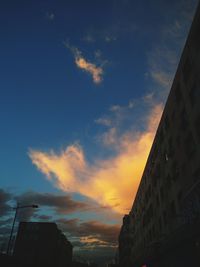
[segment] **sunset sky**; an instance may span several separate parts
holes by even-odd
[[[162,112],[195,10],[197,0],[82,0],[17,0],[1,0],[0,17],[0,30],[1,34],[0,51],[0,131],[1,135],[0,144],[0,230],[1,246],[5,246],[6,239],[10,229],[13,212],[11,207],[15,206],[17,201],[22,204],[34,203],[40,205],[38,210],[27,210],[20,214],[18,220],[50,221],[56,222],[73,244],[75,253],[80,259],[93,258],[112,258],[117,245],[117,238],[123,216],[130,210]]]

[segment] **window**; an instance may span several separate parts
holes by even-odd
[[[178,105],[181,101],[182,97],[180,88],[180,84],[178,84],[175,90],[175,96],[176,102]]]
[[[200,87],[198,87],[196,81],[191,88],[189,92],[189,96],[190,102],[192,106],[195,106],[196,103],[199,103],[200,95]]]
[[[180,190],[177,197],[178,198],[178,202],[180,208],[181,206],[182,198],[183,194],[181,190]]]
[[[178,135],[176,137],[176,143],[177,147],[180,147],[181,141],[181,137],[182,136]]]
[[[164,190],[163,185],[160,189],[160,197],[163,202],[164,196]]]
[[[159,196],[157,193],[156,198],[156,203],[158,207],[160,205]]]
[[[160,132],[160,143],[162,143],[164,139],[163,129],[161,127]]]
[[[163,219],[165,226],[167,223],[167,214],[165,210],[163,213]]]
[[[158,176],[157,169],[154,173],[154,175],[152,177],[152,184],[154,188],[157,186]]]
[[[171,115],[171,121],[173,121],[175,119],[176,115],[176,110],[174,109]]]
[[[169,154],[167,153],[165,153],[165,160],[166,162],[169,161]]]
[[[161,232],[162,229],[162,220],[160,216],[159,221],[159,226]]]
[[[177,165],[177,161],[174,161],[172,165],[172,178],[175,182],[179,176],[179,167]]]
[[[174,153],[173,140],[173,139],[171,136],[168,141],[168,153],[171,158],[173,157]]]
[[[169,128],[170,124],[169,123],[169,119],[167,115],[166,114],[165,121],[165,130],[167,131]]]
[[[172,184],[172,178],[169,173],[166,178],[166,183],[165,183],[168,191],[169,189],[170,191]]]
[[[196,147],[194,139],[192,133],[190,132],[187,136],[187,137],[185,141],[185,151],[188,158],[189,159],[191,159],[194,155],[196,151]]]
[[[188,124],[187,115],[185,110],[184,107],[181,113],[180,120],[180,126],[181,130],[186,130],[188,128]]]
[[[183,75],[185,83],[187,83],[187,82],[189,79],[191,72],[192,69],[191,64],[189,58],[187,58],[183,67]]]
[[[176,214],[176,208],[175,203],[173,200],[170,205],[170,213],[171,217],[174,217]]]
[[[194,182],[196,182],[200,180],[200,167],[196,169],[193,174],[193,178]]]

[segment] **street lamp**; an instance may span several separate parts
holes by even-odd
[[[13,222],[11,231],[8,243],[7,250],[6,254],[8,255],[10,250],[12,237],[15,223],[17,216],[18,211],[19,209],[28,208],[38,208],[38,205],[33,204],[31,205],[25,205],[21,206],[17,204],[18,205],[14,208],[13,209],[15,210],[15,214]]]

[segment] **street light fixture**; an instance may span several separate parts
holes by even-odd
[[[6,254],[8,255],[10,251],[12,237],[15,223],[17,216],[18,211],[19,209],[28,208],[38,208],[38,205],[34,204],[30,205],[25,205],[21,206],[17,204],[17,206],[13,208],[15,210],[15,214],[13,222],[11,231],[8,243],[7,250]]]

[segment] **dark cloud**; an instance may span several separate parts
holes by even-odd
[[[7,218],[3,220],[0,220],[0,227],[6,225],[11,224],[11,223],[13,220],[13,218]]]
[[[119,233],[120,226],[116,224],[107,224],[101,223],[97,221],[91,221],[83,222],[76,218],[68,220],[64,219],[58,219],[57,223],[64,233],[65,232],[68,238],[72,243],[74,247],[74,251],[73,254],[75,259],[83,261],[86,260],[98,262],[102,267],[105,262],[108,262],[114,259],[117,249],[117,241]]]
[[[5,226],[1,226],[0,229],[0,235],[1,239],[3,237],[5,237],[9,235],[11,230],[11,226],[9,225],[3,225]]]
[[[62,214],[67,214],[79,211],[85,211],[90,209],[91,208],[89,204],[83,202],[72,200],[71,196],[65,195],[58,195],[47,193],[27,192],[17,197],[16,198],[17,202],[25,204],[36,204],[40,206],[44,206],[54,208],[57,213]]]
[[[11,229],[11,223],[13,220],[13,218],[8,218],[10,219],[0,220],[0,249],[1,251],[5,251],[6,247],[7,249],[7,244]]]
[[[0,249],[1,251],[5,251],[7,246],[7,242],[9,234],[10,234],[11,226],[10,226],[13,220],[13,218],[9,218],[10,211],[12,210],[11,206],[7,203],[11,200],[12,200],[12,195],[8,192],[2,189],[0,189],[0,228]]]
[[[4,216],[8,214],[11,209],[10,205],[7,202],[11,200],[12,199],[12,195],[11,194],[7,192],[2,189],[0,189],[0,216]]]
[[[69,233],[71,235],[80,236],[79,232],[79,228],[80,220],[76,218],[74,219],[67,220],[65,219],[58,219],[57,222],[61,229],[65,232]]]
[[[70,219],[61,218],[56,220],[58,226],[67,236],[74,246],[74,256],[81,257],[90,260],[106,261],[113,258],[115,254],[120,226],[116,224],[107,224],[99,222],[95,220],[84,222],[78,218]],[[96,203],[90,202],[86,199],[85,202],[77,201],[73,200],[71,196],[62,195],[47,193],[27,192],[17,196],[15,196],[1,189],[0,190],[0,215],[5,217],[0,218],[0,248],[5,250],[12,224],[14,213],[9,213],[12,209],[9,204],[9,201],[16,201],[20,205],[29,205],[36,204],[40,207],[52,209],[55,213],[55,215],[68,215],[75,212],[91,211],[96,212],[108,211],[108,207],[102,207]],[[32,218],[39,221],[56,221],[54,217],[49,215],[38,213],[38,209],[28,208],[18,209],[17,221],[28,221]],[[17,227],[17,223],[13,234],[16,234]]]
[[[106,242],[110,244],[116,245],[120,228],[120,226],[115,224],[115,225],[104,224],[97,221],[89,221],[87,222],[81,223],[81,232],[84,234],[92,235],[92,236],[96,237],[100,240]]]
[[[45,215],[42,215],[35,217],[42,221],[50,221],[52,218],[52,216]]]
[[[60,215],[69,214],[76,212],[83,212],[87,211],[91,212],[98,212],[103,210],[99,205],[88,200],[84,202],[73,200],[70,195],[63,195],[48,193],[39,193],[31,191],[30,192],[26,192],[20,195],[15,196],[9,193],[2,189],[0,189],[0,216],[4,216],[9,215],[9,211],[13,210],[7,202],[11,201],[15,201],[20,206],[36,204],[40,207],[52,209],[56,215]],[[42,220],[47,221],[51,219],[52,217],[45,214],[41,215],[37,213],[39,209],[28,208],[18,209],[17,221],[28,221],[32,218],[37,218],[41,221]]]
[[[57,222],[60,226],[64,232],[68,232],[72,236],[89,238],[96,240],[92,243],[100,244],[105,243],[103,244],[107,244],[110,246],[115,246],[117,243],[117,241],[120,229],[120,225],[116,224],[107,224],[101,223],[97,221],[92,221],[82,222],[78,219],[77,218],[75,219],[68,220],[62,219],[58,220]]]
[[[24,209],[20,209],[18,210],[17,219],[18,222],[23,221],[28,221],[33,217],[34,217],[37,211],[36,209],[30,208],[22,208]]]

